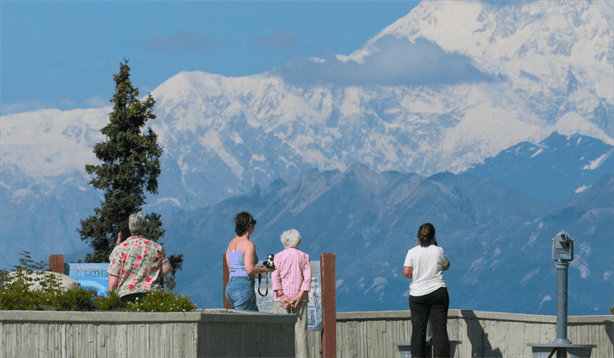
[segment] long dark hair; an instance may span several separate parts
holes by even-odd
[[[234,219],[235,225],[235,233],[239,236],[243,235],[249,230],[251,226],[256,224],[257,222],[250,213],[246,212],[241,212],[236,215]]]
[[[437,246],[437,243],[435,234],[436,232],[434,226],[430,223],[425,223],[419,227],[417,236],[421,247],[427,247],[431,245]]]

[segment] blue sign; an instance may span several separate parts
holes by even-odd
[[[89,289],[94,289],[101,295],[108,293],[108,275],[106,271],[110,263],[70,263],[66,264],[68,272],[64,273],[80,282],[82,288]]]

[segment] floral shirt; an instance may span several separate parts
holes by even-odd
[[[139,236],[135,236],[117,246],[113,251],[107,271],[109,275],[119,276],[119,282],[116,291],[120,296],[124,296],[128,294],[161,290],[161,278],[163,267],[170,267],[170,263],[165,254],[163,247],[157,242],[143,238]]]

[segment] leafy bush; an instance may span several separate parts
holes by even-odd
[[[125,303],[121,302],[121,298],[116,292],[112,291],[108,292],[106,296],[99,295],[95,299],[93,304],[97,310],[106,311],[119,311],[127,309]]]
[[[172,292],[156,291],[152,292],[149,292],[143,299],[128,303],[126,306],[127,310],[131,311],[152,312],[183,312],[190,311],[197,308],[195,304],[186,296],[181,295],[177,296]]]
[[[72,311],[126,311],[149,312],[184,312],[196,309],[196,305],[186,296],[178,296],[171,292],[158,291],[148,293],[143,299],[133,303],[121,303],[120,296],[115,292],[110,292],[106,295],[99,295],[96,290],[80,288],[63,290],[58,279],[53,275],[47,275],[43,272],[24,269],[20,266],[16,266],[15,277],[11,277],[8,271],[0,269],[0,310],[49,310]],[[37,283],[41,285],[40,290],[36,290],[31,287]]]
[[[20,266],[16,266],[16,276],[12,278],[7,270],[0,270],[0,309],[21,310],[31,310],[50,305],[51,298],[61,293],[61,286],[57,278],[51,275],[46,275],[41,271],[25,270]],[[33,290],[32,288],[36,283],[40,284],[41,290]]]

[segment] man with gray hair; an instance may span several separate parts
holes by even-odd
[[[129,216],[129,227],[132,237],[120,244],[113,250],[107,272],[109,276],[109,291],[116,290],[123,302],[130,302],[143,297],[150,291],[162,290],[161,279],[171,271],[170,263],[161,244],[143,237],[146,231],[147,222],[143,211]]]
[[[295,352],[297,358],[308,358],[307,327],[307,315],[308,293],[310,289],[311,281],[311,267],[309,261],[309,255],[297,249],[302,240],[298,230],[292,229],[282,233],[281,237],[281,241],[286,249],[275,255],[274,260],[276,270],[272,272],[272,288],[274,292],[273,305],[274,313],[285,314],[294,314],[298,317],[295,326]]]

